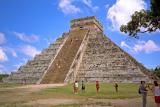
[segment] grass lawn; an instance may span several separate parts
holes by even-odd
[[[73,86],[71,84],[66,86],[55,88],[50,88],[44,89],[38,92],[34,93],[35,94],[48,95],[52,94],[50,95],[57,95],[61,96],[65,95],[66,96],[80,97],[93,98],[108,99],[112,99],[121,98],[119,99],[127,98],[131,98],[140,97],[140,95],[138,93],[138,86],[140,85],[136,84],[119,84],[118,92],[115,92],[115,87],[114,89],[113,84],[109,84],[105,83],[100,84],[100,90],[98,94],[96,91],[95,84],[91,83],[87,84],[85,84],[86,88],[85,93],[81,92],[81,87],[79,87],[79,93],[77,94],[73,94]],[[151,95],[151,93],[148,94]]]
[[[79,100],[92,98],[93,99],[116,99],[133,98],[140,97],[140,95],[138,93],[138,84],[119,84],[119,92],[115,92],[115,90],[113,86],[113,84],[101,83],[100,86],[100,92],[98,93],[96,93],[95,83],[88,83],[86,85],[85,83],[86,89],[84,93],[81,92],[81,84],[79,84],[79,92],[78,94],[74,94],[73,91],[73,85],[70,84],[65,86],[59,87],[49,88],[41,89],[37,91],[33,91],[33,92],[28,89],[23,89],[15,88],[20,85],[7,84],[9,85],[4,84],[0,84],[0,107],[23,107],[22,103],[26,103],[30,101],[34,101],[40,99],[77,99]],[[66,105],[62,106],[53,106],[54,107],[70,107],[71,105],[69,106]],[[74,107],[78,107],[81,105],[76,105],[75,103]],[[8,87],[15,87],[13,88],[9,88],[8,90]],[[148,95],[151,95],[150,91]],[[29,106],[24,106],[27,107],[31,107]],[[49,107],[53,107],[51,106],[49,106]]]
[[[0,88],[9,88],[13,87],[22,86],[22,84],[8,84],[0,83]]]

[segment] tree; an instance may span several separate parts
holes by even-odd
[[[155,74],[159,79],[160,77],[160,66],[158,66],[153,70],[153,74]]]
[[[137,33],[154,32],[158,29],[160,29],[160,1],[158,0],[151,0],[151,9],[149,10],[142,10],[138,12],[137,10],[131,17],[131,21],[126,24],[128,25],[121,25],[120,30],[120,31],[125,33],[129,33],[129,36],[135,37],[139,37],[137,35]]]
[[[0,84],[2,81],[2,79],[9,76],[8,74],[0,74]]]

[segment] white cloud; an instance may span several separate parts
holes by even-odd
[[[5,34],[0,32],[0,45],[5,43],[6,41]]]
[[[19,63],[14,65],[12,65],[16,68],[12,71],[17,71],[20,67],[21,65],[22,67],[23,63]]]
[[[83,0],[83,3],[94,11],[98,10],[100,8],[97,6],[93,6],[92,1],[93,0]]]
[[[26,58],[24,58],[22,59],[23,63],[27,63],[28,59]]]
[[[50,45],[51,43],[51,41],[49,39],[45,38],[44,37],[44,41],[48,44],[46,45]]]
[[[17,63],[14,65],[13,64],[14,68],[13,71],[17,71],[20,67],[26,64],[28,60],[27,58],[20,58],[23,60],[21,62]]]
[[[8,58],[6,54],[0,46],[0,62],[3,62],[8,60]]]
[[[24,33],[14,32],[12,33],[21,40],[27,42],[34,42],[39,40],[39,39],[38,35],[32,34],[33,35],[28,35]]]
[[[14,48],[7,47],[3,47],[3,50],[8,53],[12,55],[13,57],[17,57],[17,54]]]
[[[126,47],[130,49],[131,47],[128,45],[127,45],[125,41],[122,41],[120,45],[122,47]]]
[[[26,55],[31,56],[29,57],[34,57],[35,55],[40,53],[41,52],[34,47],[30,45],[25,45],[21,47],[21,52],[25,54]]]
[[[108,3],[107,5],[106,3],[105,8],[108,9],[110,5]]]
[[[143,41],[141,41],[134,45],[133,50],[136,52],[143,52],[144,51],[146,53],[150,53],[158,51],[160,51],[160,47],[157,45],[155,45],[157,44],[153,42],[155,41],[149,40],[147,42]]]
[[[57,39],[55,38],[45,38],[43,39],[47,44],[48,45],[49,45],[55,41]]]
[[[154,41],[150,40],[146,41],[139,41],[135,44],[132,46],[127,45],[124,40],[123,42],[122,40],[121,45],[121,47],[126,47],[127,48],[132,52],[137,53],[142,52],[147,53],[151,53],[155,52],[160,51],[160,46],[157,45]]]
[[[131,15],[136,11],[140,11],[141,9],[145,9],[146,4],[145,4],[144,0],[117,0],[115,4],[111,7],[109,9],[107,14],[107,18],[111,20],[112,24],[112,28],[115,30],[119,30],[119,27],[123,24],[127,24],[127,21],[128,23],[131,19]]]
[[[60,10],[61,9],[64,14],[72,14],[79,13],[81,11],[80,8],[79,8],[72,4],[75,0],[60,0],[59,5]]]
[[[10,51],[12,52],[12,56],[17,57],[17,53],[13,50],[14,51]]]

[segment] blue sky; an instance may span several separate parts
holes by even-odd
[[[36,54],[40,53],[43,49],[48,47],[49,44],[53,42],[65,32],[69,31],[70,24],[70,20],[81,17],[92,16],[96,16],[98,20],[102,23],[104,28],[104,32],[107,36],[109,38],[131,55],[146,67],[150,69],[150,68],[154,68],[158,65],[160,65],[160,30],[153,33],[137,34],[141,37],[139,39],[135,39],[130,37],[126,34],[120,32],[118,27],[122,24],[126,24],[130,20],[130,16],[134,11],[138,11],[142,9],[150,9],[150,0],[89,0],[0,0],[0,73],[9,73],[12,71],[16,71],[17,68],[27,62],[27,60],[31,60]]]

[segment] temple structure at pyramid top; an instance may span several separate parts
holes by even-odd
[[[97,29],[103,31],[103,27],[99,21],[97,20],[95,16],[90,16],[92,17],[88,17],[77,19],[75,19],[71,21],[70,29],[72,30],[79,29]]]
[[[143,65],[138,62],[131,56],[123,50],[103,34],[103,27],[94,15],[90,17],[81,18],[72,20],[71,23],[69,32],[66,32],[47,48],[43,50],[40,54],[35,56],[32,60],[28,61],[25,65],[21,66],[17,71],[12,73],[9,77],[2,79],[6,83],[13,83],[36,84],[46,84],[55,83],[74,82],[75,80],[80,81],[93,82],[97,81],[106,82],[115,82],[132,83],[136,83],[141,81],[145,81],[150,82],[155,79],[153,75]]]

